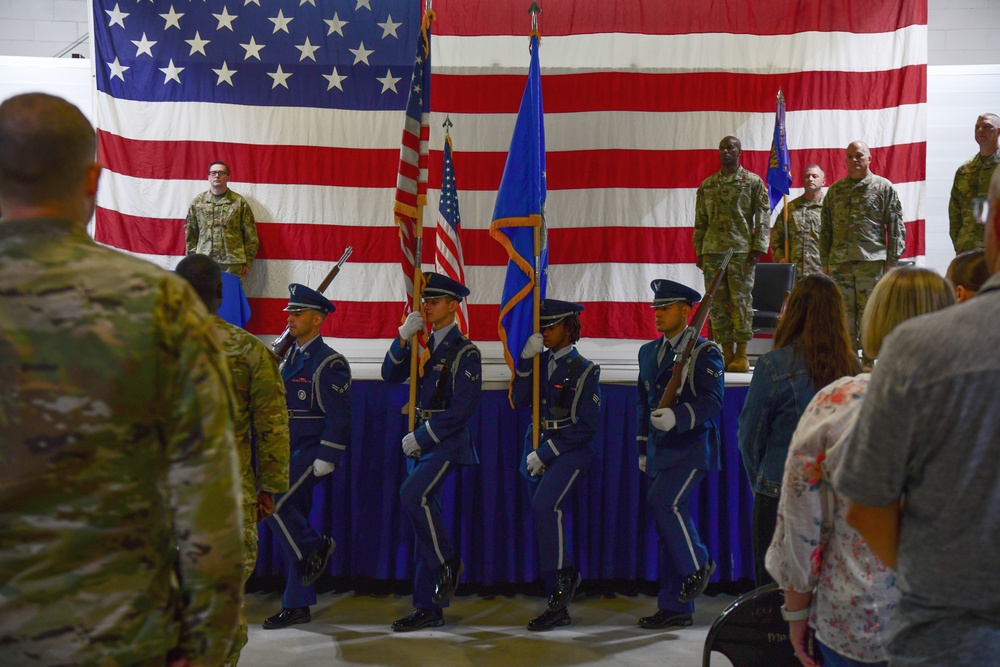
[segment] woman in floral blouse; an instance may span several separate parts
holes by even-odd
[[[829,484],[856,420],[870,375],[863,373],[854,377],[841,378],[817,393],[807,407],[794,434],[786,462],[774,538],[766,556],[767,569],[786,593],[784,611],[789,622],[790,638],[800,661],[808,667],[846,665],[885,665],[883,632],[899,597],[894,574],[871,551],[859,534],[846,523],[846,503]],[[923,268],[898,268],[885,275],[874,288],[862,317],[862,342],[866,356],[876,358],[884,337],[901,321],[954,304],[954,294],[948,282],[934,272]],[[815,631],[818,656],[809,655],[807,643],[807,625]]]

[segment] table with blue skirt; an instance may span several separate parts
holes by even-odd
[[[352,437],[343,465],[316,486],[312,522],[338,543],[323,579],[336,581],[332,587],[407,593],[413,575],[413,534],[399,503],[399,488],[407,473],[400,442],[408,426],[401,409],[408,399],[408,386],[358,380],[352,384]],[[531,409],[512,410],[505,389],[485,390],[469,425],[482,463],[460,469],[446,480],[442,497],[444,517],[466,566],[460,584],[466,591],[541,592],[528,482],[518,471]],[[636,387],[602,383],[603,426],[596,438],[597,455],[588,475],[564,504],[575,557],[586,584],[621,592],[655,592],[658,579],[658,537],[645,503],[647,479],[637,468],[636,429]],[[754,574],[751,533],[752,495],[737,447],[737,420],[746,396],[746,386],[726,387],[720,418],[722,471],[710,472],[690,502],[701,536],[718,566],[712,579],[713,589],[738,592],[749,589]],[[279,587],[283,573],[279,544],[267,526],[261,526],[258,563],[249,590],[267,590]]]

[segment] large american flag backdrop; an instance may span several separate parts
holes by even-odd
[[[873,150],[872,170],[895,182],[903,204],[909,257],[924,255],[927,0],[777,0],[764,4],[739,0],[543,0],[541,59],[548,161],[549,296],[585,303],[585,336],[608,339],[647,339],[656,336],[649,313],[650,280],[666,277],[703,289],[691,245],[696,187],[719,167],[717,145],[729,133],[742,139],[744,168],[765,175],[779,87],[787,100],[787,128],[795,195],[806,163],[823,165],[829,183],[845,176],[844,151],[849,142],[863,138]],[[93,15],[100,159],[106,164],[95,221],[95,239],[172,268],[184,251],[183,219],[190,199],[207,188],[207,166],[215,158],[230,163],[233,189],[250,199],[258,221],[260,252],[245,285],[254,312],[248,329],[264,336],[282,331],[288,282],[317,285],[348,244],[355,253],[327,294],[339,307],[323,331],[348,340],[394,337],[405,299],[397,228],[392,214],[405,106],[421,12],[419,0],[93,0]],[[472,339],[497,341],[497,318],[507,256],[487,232],[529,64],[528,0],[435,0],[428,211],[437,210],[442,169],[443,121],[450,114],[463,215],[462,231]],[[434,214],[425,214],[424,268],[433,268]]]

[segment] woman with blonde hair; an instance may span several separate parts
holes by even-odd
[[[871,375],[866,373],[837,380],[817,393],[807,407],[792,438],[785,467],[774,538],[766,557],[767,569],[786,593],[782,612],[789,624],[790,640],[801,663],[807,667],[847,665],[886,665],[884,631],[899,597],[894,573],[875,556],[866,542],[846,523],[847,502],[835,492],[830,480],[839,463],[855,423]],[[889,272],[877,283],[863,313],[861,342],[866,356],[876,359],[885,337],[902,321],[955,304],[955,296],[948,281],[929,269],[902,266]],[[810,653],[807,638],[809,628],[815,631],[817,653]]]
[[[783,472],[792,435],[806,406],[818,390],[837,379],[856,374],[861,370],[853,343],[847,330],[844,301],[835,282],[822,273],[805,276],[793,289],[774,335],[773,350],[760,357],[756,364],[745,402],[739,417],[738,442],[744,465],[754,493],[752,535],[756,585],[761,586],[771,581],[764,566],[764,555],[773,538]]]

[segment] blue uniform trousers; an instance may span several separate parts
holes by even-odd
[[[658,598],[658,607],[667,611],[690,614],[694,609],[694,602],[682,603],[678,600],[682,581],[708,561],[708,551],[700,539],[690,513],[689,504],[690,495],[706,475],[706,471],[690,468],[668,468],[654,472],[649,485],[647,503],[654,519],[659,539],[659,554],[660,588]]]
[[[410,519],[415,535],[415,566],[413,602],[414,609],[438,610],[446,606],[433,603],[431,599],[441,564],[455,556],[455,550],[446,532],[441,514],[441,488],[448,475],[455,467],[454,463],[446,459],[433,458],[425,461],[418,461],[401,487],[400,494],[402,505]]]
[[[561,506],[573,487],[585,473],[588,465],[581,469],[564,462],[563,457],[557,457],[547,467],[537,484],[533,484],[532,509],[539,552],[540,567],[546,588],[549,592],[555,588],[557,570],[576,564],[569,545],[569,538],[566,528],[566,518]]]
[[[286,585],[282,600],[283,608],[296,608],[310,606],[316,603],[316,594],[314,585],[302,586],[300,582],[304,560],[320,545],[321,537],[309,523],[309,516],[312,506],[314,488],[319,479],[312,473],[312,459],[307,464],[295,461],[294,456],[290,466],[290,487],[288,492],[275,495],[275,512],[268,520],[281,545],[286,566]]]

